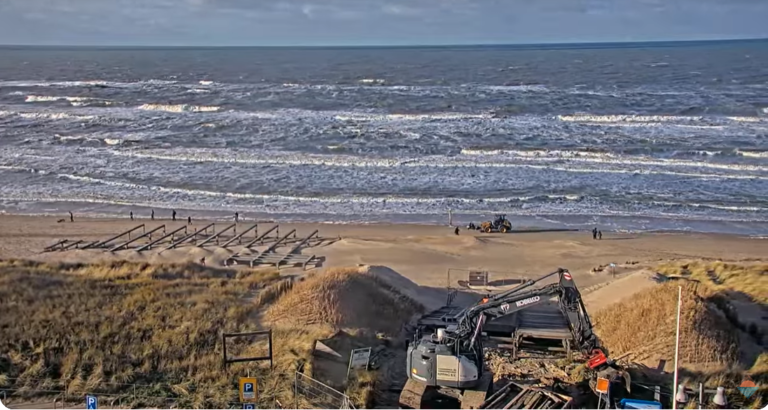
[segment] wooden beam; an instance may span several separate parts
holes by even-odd
[[[79,240],[70,243],[65,246],[61,246],[63,247],[59,250],[61,251],[64,251],[77,246],[82,243],[84,243],[84,240]]]
[[[276,225],[271,228],[258,237],[253,240],[245,245],[244,247],[246,248],[250,248],[251,246],[257,242],[261,241],[270,233],[275,230],[279,228],[279,225]]]
[[[52,251],[58,246],[59,246],[63,247],[66,242],[68,242],[67,238],[62,240],[60,240],[55,243],[44,248],[44,252],[48,252]]]
[[[254,225],[244,231],[223,244],[222,247],[226,248],[235,241],[240,239],[247,233],[257,228],[258,224],[254,224]]]
[[[284,257],[279,260],[276,266],[279,268],[280,264],[290,255],[292,254],[307,242],[314,236],[318,234],[319,230],[315,230],[315,231],[310,234],[310,235],[303,239],[297,244],[287,252],[287,253]]]
[[[199,230],[196,230],[192,233],[174,242],[173,242],[167,247],[163,250],[168,250],[174,248],[179,245],[185,242],[186,242],[194,237],[199,233],[203,231],[207,231],[207,229],[214,226],[215,225],[214,223],[210,223],[210,224],[204,227]]]
[[[153,233],[161,229],[165,232],[165,225],[163,224],[135,238],[121,244],[117,245],[109,250],[110,252],[114,252],[118,250],[122,249],[142,238],[149,236]]]
[[[82,249],[102,247],[106,246],[108,243],[120,238],[126,235],[130,235],[132,232],[141,228],[145,233],[146,231],[145,226],[146,225],[142,224],[120,234],[103,241],[92,244],[82,248]]]
[[[232,224],[215,234],[210,236],[201,243],[196,245],[196,246],[200,247],[204,247],[204,245],[211,241],[215,239],[218,239],[220,235],[227,231],[236,227],[236,224]]]
[[[187,226],[186,225],[184,226],[179,228],[171,232],[166,234],[160,238],[147,244],[142,246],[137,249],[138,252],[141,252],[147,249],[151,249],[152,246],[156,244],[173,235],[182,230],[184,230],[184,231],[186,235],[186,230]]]
[[[269,247],[260,254],[263,255],[272,252],[285,240],[292,234],[296,235],[295,234],[296,229],[292,229],[292,230],[279,239]]]

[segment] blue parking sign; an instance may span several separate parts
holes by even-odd
[[[91,410],[96,410],[98,407],[98,401],[96,396],[90,395],[86,395],[86,409]]]
[[[256,409],[255,404],[251,403],[244,403],[243,405],[243,409]]]

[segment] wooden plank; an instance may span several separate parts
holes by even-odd
[[[52,251],[58,246],[62,246],[69,240],[65,239],[62,239],[64,240],[60,240],[55,243],[44,248],[44,252],[48,252]]]
[[[138,230],[140,227],[145,233],[146,231],[144,223],[137,226],[120,234],[103,241],[92,244],[82,248],[83,249],[103,247],[107,245],[108,243],[118,239],[126,235],[130,235],[133,231]]]
[[[76,247],[80,244],[86,242],[83,240],[79,240],[70,243],[65,246],[61,246],[63,247],[59,250],[61,251],[65,251],[72,248],[72,247]]]
[[[243,236],[250,231],[255,230],[258,226],[258,224],[254,224],[254,225],[244,231],[223,244],[222,247],[226,248],[231,244],[236,241],[240,241]]]
[[[110,249],[109,248],[109,252],[114,252],[121,249],[125,248],[129,245],[145,237],[149,236],[153,233],[161,229],[165,232],[165,225],[163,224],[133,239],[118,245]]]
[[[285,260],[287,256],[292,254],[296,251],[302,246],[310,240],[313,236],[317,235],[319,231],[317,229],[308,236],[302,240],[287,252],[287,255],[278,261],[277,266],[279,269],[280,264]]]
[[[279,225],[274,226],[252,241],[248,243],[243,247],[248,248],[249,248],[254,244],[257,242],[263,242],[263,239],[270,233],[275,230],[279,228]]]
[[[215,239],[218,239],[220,235],[226,232],[231,229],[235,228],[237,224],[231,224],[219,232],[212,235],[199,244],[195,246],[202,247],[203,247],[208,243]]]
[[[169,246],[164,249],[164,250],[168,250],[174,248],[179,245],[193,238],[199,233],[205,231],[210,227],[214,227],[215,223],[210,223],[210,224],[198,230],[196,230],[192,233],[183,238],[171,243]]]
[[[140,247],[136,251],[141,252],[147,249],[151,249],[151,247],[160,242],[182,230],[186,231],[187,226],[185,225],[171,232],[166,234],[158,239]]]

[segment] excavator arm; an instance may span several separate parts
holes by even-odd
[[[566,318],[572,333],[580,349],[589,355],[599,347],[597,339],[592,330],[592,324],[585,308],[580,294],[568,270],[560,268],[556,271],[534,280],[527,281],[510,290],[484,299],[479,303],[464,310],[459,316],[457,329],[452,336],[458,340],[470,341],[464,348],[469,348],[474,344],[480,329],[485,322],[523,310],[546,302],[551,298],[557,296],[560,309]],[[532,286],[554,275],[558,275],[558,281],[536,289],[527,289]]]

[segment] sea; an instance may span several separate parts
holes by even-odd
[[[160,218],[174,210],[184,217],[226,219],[238,212],[242,218],[257,220],[350,223],[448,224],[449,211],[454,224],[476,223],[504,213],[516,227],[551,229],[600,229],[606,231],[684,231],[733,233],[762,238],[768,236],[768,41],[590,45],[362,48],[0,48],[0,213],[110,217],[147,216],[152,208]]]

